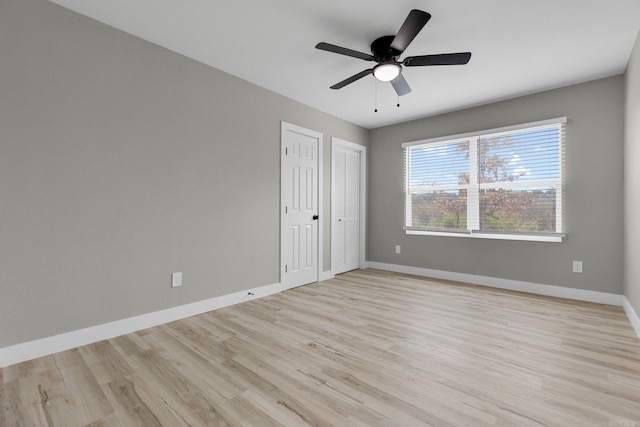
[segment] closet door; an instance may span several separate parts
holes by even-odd
[[[360,268],[361,252],[361,225],[361,195],[362,187],[361,179],[362,173],[361,166],[364,147],[360,148],[356,147],[350,148],[343,145],[334,143],[332,150],[333,183],[332,202],[332,269],[333,275]]]

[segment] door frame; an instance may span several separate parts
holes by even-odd
[[[324,190],[323,186],[324,176],[323,170],[324,160],[323,161],[324,150],[323,133],[309,129],[283,121],[281,121],[280,185],[280,252],[280,282],[284,289],[283,276],[285,272],[285,262],[283,254],[284,237],[284,230],[283,223],[285,208],[285,204],[282,195],[283,176],[284,172],[285,140],[285,136],[288,131],[299,133],[314,138],[318,139],[317,174],[317,197],[318,217],[317,258],[317,281],[321,280],[323,268],[323,254],[324,212]],[[285,287],[288,289],[299,285]]]
[[[332,224],[335,216],[333,209],[335,205],[334,197],[335,191],[335,171],[334,148],[339,147],[358,152],[360,153],[360,182],[359,219],[360,223],[359,260],[359,268],[362,269],[366,268],[366,209],[367,204],[366,189],[366,167],[367,163],[366,146],[347,141],[333,136],[331,139],[331,221],[328,223]],[[331,231],[331,241],[333,245],[335,237],[335,232],[332,226]],[[334,263],[332,258],[332,275],[335,275],[333,268]],[[333,259],[333,249],[331,255]]]

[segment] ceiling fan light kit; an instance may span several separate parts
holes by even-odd
[[[318,49],[340,54],[367,61],[373,61],[378,63],[377,65],[354,75],[330,87],[332,89],[339,89],[371,74],[379,81],[391,83],[398,96],[402,96],[411,92],[411,88],[402,75],[402,66],[464,65],[468,63],[471,56],[470,52],[453,53],[430,55],[412,56],[400,61],[398,59],[417,35],[431,18],[431,14],[414,8],[409,14],[395,36],[384,36],[374,40],[371,46],[371,55],[350,49],[322,42],[314,46]]]
[[[398,77],[401,71],[401,66],[393,62],[388,62],[386,63],[381,63],[374,67],[373,72],[374,77],[383,82],[388,82]]]

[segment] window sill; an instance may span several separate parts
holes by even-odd
[[[456,237],[482,239],[505,240],[527,241],[550,242],[561,242],[566,234],[546,235],[518,234],[481,233],[483,232],[451,232],[429,231],[408,229],[404,231],[408,235],[421,235],[447,237]]]

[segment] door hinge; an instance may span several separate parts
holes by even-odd
[[[288,155],[288,147],[285,147],[285,155]]]
[[[285,267],[285,274],[288,270],[288,268],[286,264]]]
[[[285,214],[289,213],[288,212],[288,208],[289,207],[285,206]]]

